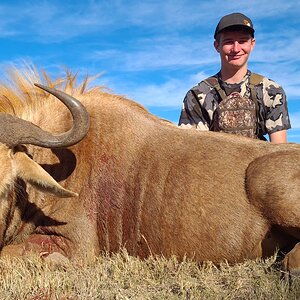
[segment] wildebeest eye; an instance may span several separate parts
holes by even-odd
[[[13,153],[22,152],[26,153],[29,158],[33,159],[33,156],[30,152],[29,154],[28,148],[24,145],[18,145],[13,148]]]

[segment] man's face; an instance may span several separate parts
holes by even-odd
[[[243,31],[226,31],[220,33],[220,38],[213,43],[216,49],[220,54],[222,66],[226,66],[231,68],[238,69],[244,66],[247,62],[250,54],[253,49],[255,44],[255,40],[250,33]]]

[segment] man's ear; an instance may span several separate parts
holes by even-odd
[[[252,51],[254,47],[256,43],[256,42],[255,38],[252,38],[251,41]]]
[[[219,47],[219,43],[215,40],[214,42],[214,46],[217,52],[219,53],[220,52]]]

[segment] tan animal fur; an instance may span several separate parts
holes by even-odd
[[[13,158],[11,150],[0,144],[0,172],[5,175],[0,187],[2,197],[0,215],[2,255],[22,255],[34,250],[44,256],[58,252],[71,259],[82,256],[91,259],[103,250],[114,252],[124,246],[130,254],[145,257],[150,254],[176,255],[181,258],[186,255],[200,261],[219,261],[239,262],[245,259],[271,255],[277,248],[293,247],[300,239],[300,146],[296,144],[278,145],[225,134],[181,129],[150,114],[141,105],[98,88],[87,90],[86,82],[76,87],[76,76],[69,76],[62,86],[63,80],[52,81],[46,76],[42,79],[34,69],[25,74],[16,69],[10,73],[14,88],[9,88],[2,84],[0,88],[2,110],[26,119],[51,132],[65,132],[71,125],[71,119],[68,111],[58,100],[44,92],[32,87],[32,83],[46,81],[49,86],[63,89],[81,101],[90,113],[91,127],[86,138],[78,144],[67,149],[47,149],[27,145],[26,152],[66,189],[79,193],[78,197],[64,199],[42,193],[26,183],[28,178],[24,175],[16,179],[12,171]],[[300,268],[298,245],[285,262],[285,270],[292,271]],[[291,268],[288,261],[293,261]]]

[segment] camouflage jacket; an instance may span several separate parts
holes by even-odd
[[[258,116],[261,122],[263,128],[259,128],[259,135],[261,139],[263,135],[273,133],[285,129],[291,128],[288,112],[286,96],[284,90],[275,82],[265,77],[264,77],[261,83],[256,86],[255,87],[258,105]],[[194,127],[200,130],[210,130],[212,125],[213,114],[221,99],[216,90],[205,82],[201,81],[198,85],[189,90],[186,95],[183,102],[183,106],[179,121],[179,126],[184,127]],[[229,84],[221,80],[219,74],[214,75],[214,77],[218,78],[220,85],[227,95],[231,94],[233,92],[237,92],[241,94],[241,96],[251,98],[251,94],[249,84],[250,72],[249,70],[241,82],[237,84]]]

